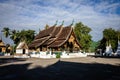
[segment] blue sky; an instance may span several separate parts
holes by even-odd
[[[0,29],[1,31],[3,27],[8,27],[11,29],[21,30],[24,29],[32,29],[38,32],[40,27],[40,29],[43,29],[46,24],[50,25],[51,27],[54,23],[55,25],[55,21],[58,20],[58,24],[59,26],[64,19],[64,26],[70,25],[72,21],[74,18],[75,23],[77,22],[81,22],[86,25],[90,27],[92,30],[90,34],[91,34],[93,38],[92,39],[96,41],[100,40],[102,37],[102,32],[105,28],[109,28],[111,27],[115,29],[116,30],[120,29],[120,0],[0,0]],[[6,42],[10,42],[4,38]]]

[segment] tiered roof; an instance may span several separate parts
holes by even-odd
[[[55,27],[55,29],[53,33],[52,33],[50,37],[43,45],[48,45],[55,41],[57,39],[61,32],[63,28],[62,26],[58,26],[60,27]]]
[[[48,46],[50,47],[58,47],[65,43],[68,39],[72,31],[72,27],[68,26],[66,27],[64,27],[61,31],[61,32],[54,42],[53,43]]]
[[[64,27],[61,25],[57,27],[56,26],[48,27],[50,28],[40,31],[39,33],[35,38],[33,42],[29,45],[30,48],[43,46],[54,47],[59,47],[63,45],[68,39],[69,38],[71,33],[73,32],[73,28],[70,26]]]
[[[49,36],[54,32],[55,26],[53,26],[49,28],[41,31],[40,30],[39,34],[34,38],[37,39]]]

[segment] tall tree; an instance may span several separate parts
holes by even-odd
[[[10,29],[8,27],[4,27],[2,31],[5,37],[7,38],[10,34]]]
[[[103,37],[101,41],[100,40],[100,45],[97,47],[100,48],[104,51],[102,52],[104,52],[106,48],[107,43],[108,44],[111,44],[113,50],[115,53],[117,46],[118,42],[118,38],[120,35],[120,31],[117,31],[111,28],[107,28],[109,29],[104,29],[103,33]]]
[[[14,44],[16,44],[16,41],[20,40],[17,38],[19,38],[16,30],[12,30],[10,34],[10,38],[14,41]]]
[[[35,36],[35,31],[33,30],[28,30],[23,33],[25,33],[24,37],[25,35],[25,40],[27,43],[28,44],[32,42]]]
[[[82,23],[83,22],[78,22],[80,23],[76,23],[74,29],[74,33],[75,31],[76,36],[80,43],[83,49],[83,50],[88,51],[90,46],[91,41],[91,37],[92,38],[90,34],[89,34],[91,30],[91,28],[90,28]]]

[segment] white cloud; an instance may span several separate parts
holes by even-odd
[[[108,1],[104,1],[97,3],[87,0],[62,0],[64,1],[58,0],[21,0],[15,1],[17,0],[9,0],[5,2],[0,2],[0,30],[4,27],[2,26],[10,27],[10,28],[19,30],[24,29],[32,29],[38,31],[39,28],[43,29],[46,24],[52,25],[54,24],[56,20],[58,20],[58,24],[59,26],[64,19],[65,23],[63,24],[67,25],[71,24],[71,23],[73,19],[77,22],[81,21],[82,22],[86,25],[93,29],[91,33],[93,37],[93,40],[100,40],[102,37],[102,31],[106,28],[107,28],[111,27],[115,29],[119,29],[120,23],[119,24],[120,19],[120,15],[115,13],[117,8],[119,7],[120,3],[109,3]]]
[[[98,5],[97,5],[95,9],[98,11],[102,11],[106,13],[112,14],[115,13],[116,10],[119,6],[120,8],[120,2],[118,3],[111,3],[108,1],[104,1],[102,2]]]

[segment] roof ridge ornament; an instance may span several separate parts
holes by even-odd
[[[54,25],[55,27],[57,25],[58,21],[57,19]]]
[[[61,26],[65,25],[64,24],[64,21],[63,19]]]
[[[74,22],[74,19],[73,19],[71,24],[69,25],[72,26],[73,26]]]

